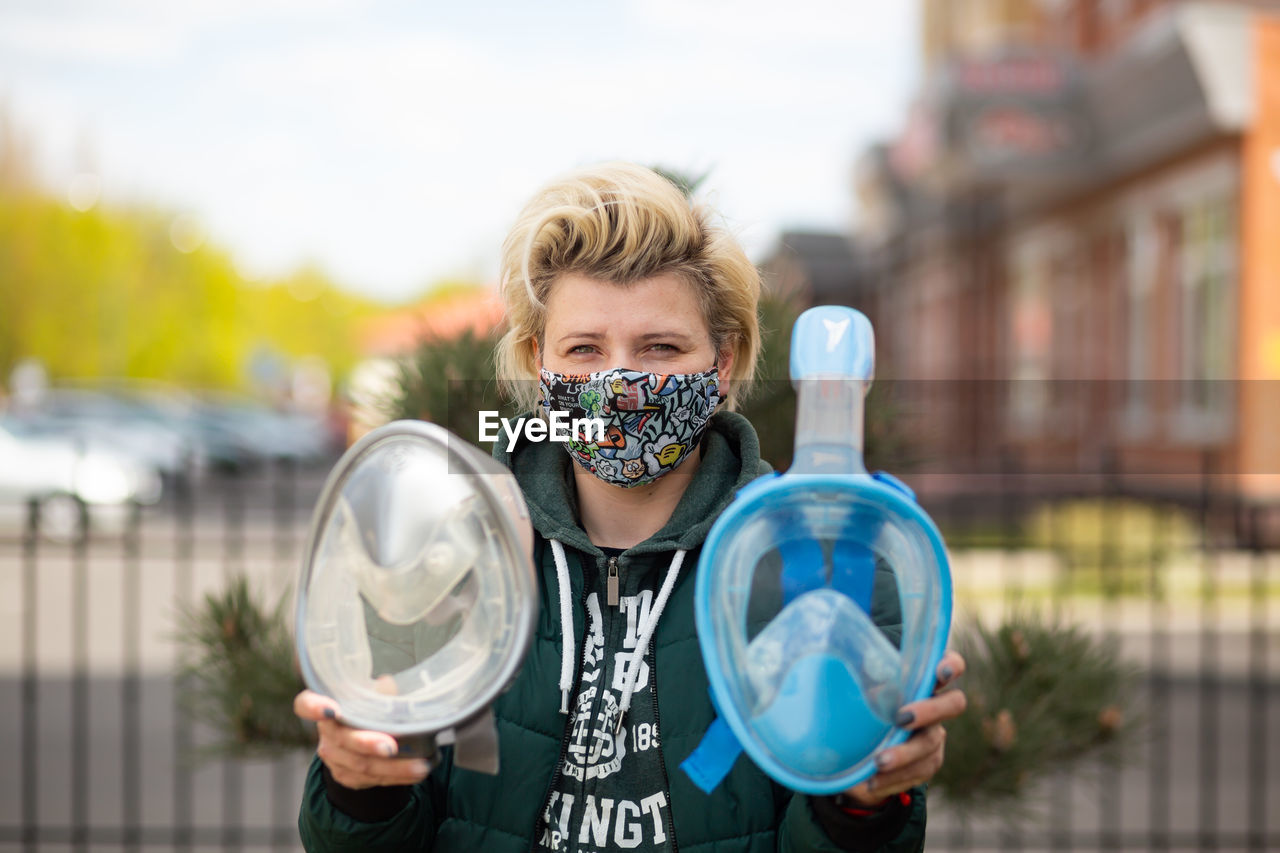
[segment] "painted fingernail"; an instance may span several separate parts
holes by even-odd
[[[323,711],[323,716],[327,719],[331,720],[336,719],[337,714],[335,709],[331,707],[326,707]]]
[[[386,757],[390,757],[395,756],[397,751],[395,745],[388,743],[383,743],[380,748],[380,752]]]
[[[954,676],[954,672],[951,666],[947,665],[941,668],[939,672],[939,680],[943,682],[949,681]]]
[[[888,768],[893,762],[893,757],[891,753],[887,752],[882,752],[876,756],[875,761],[876,766],[881,770]]]
[[[904,728],[912,724],[915,720],[915,715],[913,711],[907,710],[902,710],[898,715],[895,722],[898,727]]]
[[[877,781],[875,777],[873,777],[867,781],[867,788],[868,792],[873,792],[877,785]]]

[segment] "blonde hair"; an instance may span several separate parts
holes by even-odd
[[[500,385],[526,410],[536,407],[538,378],[537,348],[543,345],[547,298],[559,275],[574,273],[624,286],[668,272],[681,276],[693,287],[716,352],[730,348],[734,357],[725,406],[731,409],[742,398],[755,374],[760,344],[757,310],[761,277],[737,241],[721,227],[711,224],[711,211],[691,203],[672,181],[648,168],[626,163],[609,163],[573,172],[541,189],[522,211],[502,247],[501,288],[508,328],[495,350]]]

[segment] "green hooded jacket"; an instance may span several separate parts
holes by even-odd
[[[302,840],[309,851],[493,851],[497,853],[536,853],[547,829],[544,815],[572,736],[573,716],[560,713],[561,627],[557,572],[549,539],[564,545],[572,594],[575,650],[583,650],[588,590],[598,585],[606,558],[579,527],[569,454],[555,443],[518,443],[513,453],[494,452],[512,470],[524,492],[535,531],[534,563],[539,577],[539,613],[533,641],[518,678],[493,706],[499,736],[500,772],[495,776],[452,767],[450,748],[444,748],[444,762],[427,779],[409,789],[403,807],[385,820],[358,821],[333,805],[317,758],[308,773],[299,820]],[[891,818],[851,818],[826,807],[820,823],[812,798],[789,791],[768,778],[745,756],[741,755],[724,781],[708,795],[695,787],[679,766],[698,744],[715,717],[694,623],[694,576],[701,546],[712,524],[742,486],[772,469],[760,459],[756,433],[742,416],[722,411],[714,416],[703,442],[701,463],[666,527],[621,555],[623,593],[657,588],[677,549],[689,551],[653,635],[649,688],[633,698],[646,717],[660,724],[660,772],[665,776],[669,848],[684,853],[859,850],[891,852],[923,850],[925,810],[924,790],[914,789],[909,805]],[[873,617],[896,643],[901,627],[892,579],[875,585]],[[842,849],[825,830],[833,821],[844,824],[837,835],[867,838]],[[611,850],[633,846],[620,834],[594,849]],[[582,678],[581,653],[576,678]]]

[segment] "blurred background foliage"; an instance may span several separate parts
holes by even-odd
[[[1137,706],[1138,667],[1120,657],[1115,639],[1099,639],[1078,626],[1059,621],[1051,615],[1027,610],[1013,613],[995,628],[975,621],[956,631],[951,643],[964,657],[967,666],[962,685],[968,700],[968,711],[947,724],[946,761],[931,783],[931,791],[942,793],[964,820],[997,814],[1010,822],[1029,816],[1043,803],[1029,795],[1054,774],[1071,774],[1087,769],[1115,773],[1141,742],[1146,727]]]
[[[1165,565],[1169,560],[1191,554],[1199,543],[1197,526],[1189,511],[1179,507],[1121,498],[1098,497],[1072,500],[1050,507],[1044,505],[1031,514],[1026,523],[1029,544],[1033,547],[1047,549],[1057,554],[1068,571],[1099,573],[1106,582],[1117,585],[1127,578],[1138,584],[1138,592],[1158,595],[1159,589],[1148,586],[1152,567]],[[1119,585],[1105,591],[1119,592]]]
[[[182,652],[178,683],[179,705],[193,718],[210,725],[216,738],[189,757],[198,760],[222,756],[272,755],[314,745],[314,727],[292,714],[293,697],[306,686],[295,661],[293,636],[287,614],[292,595],[287,590],[272,607],[263,602],[264,594],[253,587],[245,575],[235,575],[221,591],[207,593],[201,601],[180,607],[175,638]]]
[[[254,353],[267,349],[285,358],[322,354],[335,375],[343,375],[357,359],[356,322],[381,310],[379,304],[342,292],[318,270],[304,269],[285,280],[262,284],[246,282],[225,252],[207,243],[186,253],[173,245],[174,219],[154,210],[93,208],[82,212],[37,191],[18,195],[0,194],[0,353],[0,376],[7,376],[19,359],[35,357],[57,378],[129,377],[165,380],[187,385],[235,389],[247,382]]]
[[[296,358],[320,356],[339,382],[362,359],[361,323],[398,308],[346,292],[320,269],[307,266],[274,280],[250,280],[237,268],[228,252],[207,239],[198,223],[181,214],[152,207],[89,202],[78,207],[41,184],[23,146],[0,143],[0,389],[17,363],[37,358],[54,381],[110,377],[160,380],[190,387],[251,390],[264,358],[286,363]]]
[[[517,414],[513,405],[502,397],[497,386],[493,354],[501,333],[498,329],[485,334],[466,329],[455,337],[429,336],[422,339],[411,356],[400,363],[388,393],[380,404],[389,419],[418,419],[432,421],[488,450],[489,446],[478,441],[477,416],[478,411],[497,411],[506,418]]]

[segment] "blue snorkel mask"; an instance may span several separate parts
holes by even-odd
[[[681,766],[698,786],[708,792],[721,782],[743,749],[763,771],[787,788],[811,794],[834,794],[864,781],[875,772],[874,754],[910,736],[894,723],[901,706],[931,696],[950,627],[952,592],[947,554],[940,533],[906,486],[886,474],[868,474],[863,461],[864,399],[874,372],[874,335],[867,317],[852,309],[824,305],[800,315],[792,333],[791,378],[798,395],[794,463],[785,475],[761,478],[742,489],[712,527],[701,554],[694,595],[697,630],[714,703],[720,715],[692,755]]]

